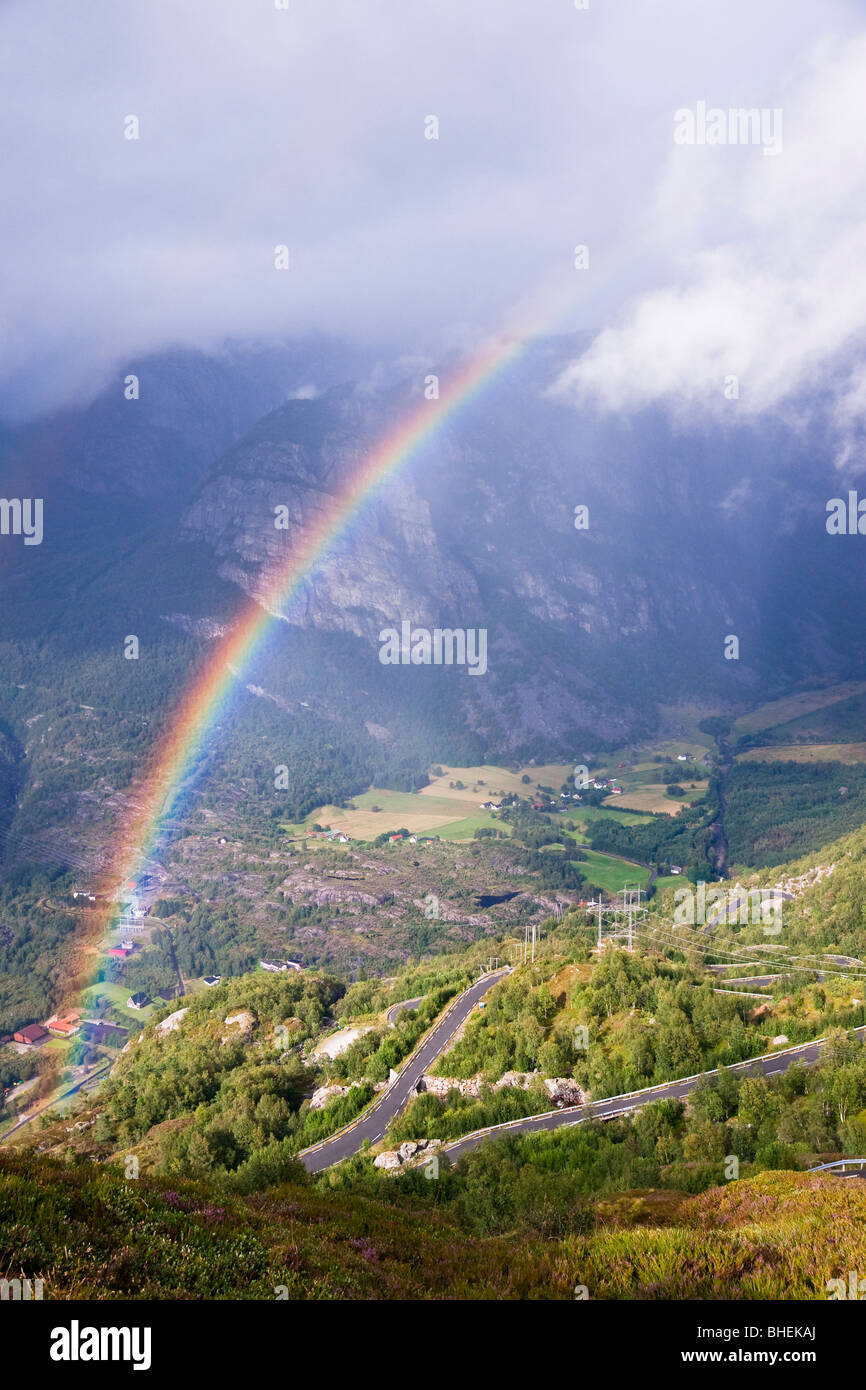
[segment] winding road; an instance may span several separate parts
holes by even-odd
[[[394,1025],[400,1012],[404,1011],[408,1012],[417,1009],[426,996],[422,995],[415,998],[404,1001],[392,1006],[386,1010],[385,1017],[389,1024]]]
[[[66,1089],[52,1096],[40,1109],[23,1116],[13,1125],[0,1135],[0,1144],[6,1141],[10,1136],[41,1115],[51,1110],[58,1102],[75,1094],[95,1080],[101,1078],[110,1068],[111,1062],[107,1061],[100,1064],[93,1070]]]
[[[411,1056],[393,1083],[361,1118],[321,1143],[297,1154],[310,1173],[317,1173],[358,1153],[366,1139],[375,1144],[384,1138],[386,1127],[407,1105],[420,1080],[490,988],[511,971],[507,967],[483,976],[458,997]],[[511,1135],[546,1132],[591,1120],[617,1118],[660,1100],[685,1100],[703,1077],[716,1075],[716,1069],[583,1105],[545,1112],[470,1133],[443,1146],[439,1152],[454,1161],[486,1141]],[[792,1064],[815,1065],[826,1043],[818,1039],[730,1065],[728,1072],[772,1076],[787,1070]],[[851,1030],[854,1037],[866,1042],[866,1026]]]
[[[319,1144],[302,1151],[297,1156],[309,1172],[317,1173],[357,1153],[367,1139],[374,1144],[383,1138],[387,1125],[405,1108],[423,1074],[428,1071],[486,993],[510,972],[511,967],[505,967],[483,976],[455,999],[417,1049],[413,1052],[390,1086],[360,1119]]]
[[[489,1139],[551,1130],[584,1122],[588,1119],[607,1119],[632,1112],[648,1104],[667,1099],[684,1100],[703,1077],[716,1075],[714,1070],[690,1077],[599,1101],[589,1106],[577,1106],[507,1123],[488,1129],[473,1132],[442,1147],[440,1153],[447,1155],[452,1162]],[[727,1069],[731,1073],[749,1073],[770,1076],[786,1071],[792,1064],[814,1065],[819,1059],[825,1042],[821,1039],[734,1064]],[[866,1026],[851,1031],[861,1042],[866,1041]]]
[[[774,888],[770,888],[733,891],[712,913],[707,915],[702,931],[706,933],[710,932],[721,922],[736,922],[742,906],[748,904],[749,913],[752,914],[757,906],[760,915],[765,904],[794,900],[794,894]]]

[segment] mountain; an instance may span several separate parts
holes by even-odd
[[[221,731],[214,767],[248,765],[257,745],[260,766],[293,763],[295,810],[380,784],[414,786],[432,760],[576,759],[679,724],[671,704],[732,710],[800,684],[862,674],[866,652],[859,613],[858,538],[827,535],[825,501],[841,489],[831,463],[812,437],[735,420],[697,430],[652,413],[628,419],[582,413],[550,390],[580,340],[542,340],[449,418],[334,539],[244,675],[231,724]],[[110,816],[194,669],[292,540],[331,507],[349,476],[419,399],[428,367],[373,364],[337,343],[305,343],[272,353],[237,346],[218,356],[173,352],[135,364],[140,399],[123,399],[124,364],[113,386],[86,408],[0,432],[4,494],[45,497],[43,545],[24,547],[19,536],[0,537],[0,647],[9,681],[0,690],[0,716],[17,748],[4,814],[23,835],[54,822],[76,841],[85,809],[96,838],[107,835]],[[475,677],[458,667],[381,665],[379,633],[401,623],[487,631],[487,671]],[[145,660],[123,661],[123,640],[138,634]],[[288,532],[272,525],[277,505],[288,507]],[[739,637],[739,659],[725,660],[725,639]],[[588,507],[588,529],[575,529],[575,507]],[[443,380],[457,363],[433,363]],[[72,796],[71,761],[82,767]]]

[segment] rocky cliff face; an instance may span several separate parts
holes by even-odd
[[[362,691],[377,683],[378,632],[406,619],[416,626],[482,628],[488,631],[489,671],[483,680],[463,679],[458,702],[462,719],[495,747],[517,749],[532,735],[564,744],[574,737],[623,740],[651,718],[651,702],[681,688],[684,667],[691,692],[712,688],[723,674],[722,638],[756,623],[755,604],[725,557],[725,542],[685,449],[665,460],[665,473],[647,474],[644,457],[669,443],[657,421],[639,439],[619,426],[586,421],[546,396],[531,374],[491,390],[478,405],[444,429],[368,501],[281,614],[309,633],[342,633],[356,639],[353,660]],[[180,520],[180,538],[209,547],[219,576],[256,597],[264,595],[264,578],[333,506],[343,487],[418,391],[417,383],[403,382],[377,394],[340,386],[313,400],[290,400],[264,418],[214,465]],[[288,530],[274,527],[275,509],[287,508]],[[575,508],[589,509],[586,529],[575,526]],[[279,678],[260,682],[279,696]]]
[[[282,563],[297,540],[323,521],[375,442],[375,422],[363,411],[350,391],[337,389],[321,399],[290,401],[266,417],[247,438],[222,458],[183,517],[180,535],[185,539],[200,540],[212,547],[221,575],[260,598],[263,576]],[[385,486],[337,540],[300,595],[283,613],[291,621],[309,627],[340,630],[374,641],[381,627],[403,613],[419,624],[433,625],[451,609],[466,627],[482,616],[478,588],[472,573],[449,554],[447,542],[433,527],[429,504],[410,477]],[[275,510],[288,508],[288,529],[275,528]]]
[[[384,743],[421,722],[469,731],[483,752],[561,752],[623,741],[654,723],[656,702],[711,699],[713,703],[862,667],[866,646],[860,628],[857,541],[826,537],[823,504],[840,487],[816,440],[752,434],[746,427],[687,432],[654,415],[627,420],[585,417],[548,394],[571,344],[543,344],[458,413],[368,500],[333,543],[281,615],[287,620],[246,682],[248,690],[286,712],[308,704],[327,719],[344,721],[349,710]],[[9,478],[36,477],[45,490],[50,544],[14,558],[6,589],[28,599],[27,631],[69,625],[62,605],[75,595],[73,620],[85,625],[83,599],[94,606],[87,637],[98,648],[103,624],[137,632],[151,619],[204,646],[225,631],[240,592],[263,596],[265,576],[334,505],[345,484],[421,393],[423,374],[373,373],[366,386],[335,384],[352,366],[348,352],[307,346],[282,353],[170,354],[139,365],[140,400],[122,399],[122,375],[92,407],[2,435]],[[484,628],[488,635],[488,671],[475,680],[464,671],[381,666],[378,633],[405,620],[422,627]],[[740,661],[724,660],[724,638],[740,637]],[[275,508],[287,508],[288,530],[274,527]],[[588,508],[586,529],[574,526],[577,507]]]

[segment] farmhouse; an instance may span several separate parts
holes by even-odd
[[[139,1010],[151,1004],[151,999],[145,992],[137,992],[128,998],[127,1003],[127,1007]]]
[[[79,1031],[81,1016],[79,1012],[75,1011],[53,1016],[47,1020],[46,1027],[48,1031],[58,1036],[65,1037],[71,1036]]]
[[[46,1029],[39,1024],[33,1023],[17,1031],[13,1035],[14,1041],[30,1046],[36,1046],[43,1042],[49,1035]]]

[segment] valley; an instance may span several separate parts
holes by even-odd
[[[299,1346],[297,1318],[260,1305],[304,1302],[304,1344],[339,1321],[344,1342],[390,1305],[435,1302],[442,1331],[485,1304],[484,1377],[499,1370],[489,1346],[511,1347],[510,1302],[552,1342],[539,1304],[567,1302],[577,1355],[602,1348],[613,1374],[669,1377],[678,1366],[805,1365],[823,1385],[856,1361],[856,1323],[819,1304],[866,1299],[866,375],[862,319],[866,18],[851,0],[641,4],[272,0],[42,6],[0,3],[0,120],[5,116],[0,357],[0,1283],[4,1368],[17,1347],[41,1380],[82,1368],[224,1382]]]
[[[727,1265],[734,1249],[751,1249],[749,1228],[735,1225],[757,1200],[763,1212],[765,1275],[749,1287],[752,1298],[824,1298],[827,1281],[840,1277],[831,1245],[812,1231],[809,1261],[797,1254],[816,1203],[844,1224],[853,1198],[851,1179],[807,1171],[861,1148],[866,1099],[864,966],[845,949],[858,934],[866,860],[866,830],[832,845],[829,858],[798,860],[780,876],[791,888],[781,940],[763,936],[760,926],[722,925],[708,942],[696,928],[672,930],[664,891],[638,927],[633,954],[609,934],[598,955],[593,915],[574,907],[546,920],[527,960],[520,935],[506,933],[429,959],[384,980],[371,978],[348,985],[321,971],[245,974],[160,1006],[99,1086],[12,1133],[0,1149],[0,1209],[15,1210],[24,1163],[47,1195],[95,1162],[102,1204],[111,1210],[115,1183],[135,1165],[136,1187],[153,1204],[180,1201],[180,1213],[219,1209],[208,1247],[210,1282],[195,1261],[167,1285],[196,1298],[218,1287],[215,1258],[225,1220],[253,1234],[252,1193],[268,1203],[278,1232],[280,1201],[343,1224],[346,1200],[364,1219],[380,1263],[403,1284],[393,1241],[402,1221],[435,1244],[440,1222],[469,1226],[478,1256],[507,1236],[513,1250],[555,1251],[566,1238],[579,1261],[567,1276],[588,1286],[591,1298],[640,1297],[651,1265],[675,1297],[683,1258],[702,1259],[698,1225],[718,1212],[717,1258],[703,1276],[708,1297],[743,1296]],[[311,1231],[293,1268],[292,1297],[351,1296],[351,1263],[334,1282],[320,1283],[320,1240]],[[756,958],[773,962],[767,982],[727,992],[725,978],[739,979]],[[84,1289],[74,1234],[54,1275]],[[523,1289],[544,1297],[566,1297],[566,1284],[547,1284],[543,1260]],[[437,1279],[422,1261],[405,1287],[436,1297]],[[262,1278],[282,1282],[278,1239],[261,1263]],[[478,1262],[464,1265],[468,1288],[492,1287]],[[329,1055],[319,1042],[349,1028],[353,1041]],[[550,1088],[567,1082],[582,1098],[552,1104]],[[145,1226],[139,1219],[142,1258],[159,1260]],[[616,1278],[604,1272],[613,1241],[621,1253]],[[39,1239],[54,1244],[49,1200]],[[114,1241],[110,1219],[101,1239]]]
[[[171,736],[177,693],[199,678],[262,588],[277,554],[270,516],[278,503],[299,536],[351,475],[359,440],[372,439],[395,410],[395,383],[368,397],[340,385],[232,425],[173,480],[174,508],[156,507],[125,481],[109,487],[93,456],[63,486],[72,535],[100,535],[99,573],[82,573],[77,543],[61,539],[35,588],[22,555],[9,557],[8,592],[28,597],[49,640],[33,640],[18,605],[0,611],[0,851],[0,1200],[16,1203],[22,1152],[52,1192],[61,1162],[99,1173],[110,1206],[113,1174],[132,1165],[156,1203],[185,1191],[176,1219],[230,1207],[248,1237],[256,1223],[247,1201],[293,1187],[297,1210],[365,1211],[377,1231],[468,1228],[482,1241],[577,1240],[598,1297],[622,1295],[602,1271],[612,1231],[627,1231],[632,1295],[642,1296],[645,1250],[690,1249],[690,1201],[723,1202],[732,1156],[743,1189],[817,1192],[810,1168],[861,1148],[864,926],[858,918],[866,781],[866,686],[833,660],[825,672],[787,668],[771,646],[743,673],[713,669],[699,637],[740,594],[698,585],[688,622],[664,609],[672,568],[705,575],[717,541],[704,536],[677,562],[653,532],[652,503],[616,536],[587,531],[592,563],[575,565],[568,514],[556,511],[574,444],[557,407],[536,401],[532,429],[551,440],[550,474],[529,522],[518,473],[502,475],[496,451],[528,444],[527,422],[504,391],[499,426],[469,411],[439,457],[437,486],[421,464],[371,506],[349,544],[330,550],[227,695],[211,734],[175,781],[151,781],[154,752]],[[380,662],[376,635],[386,626],[451,626],[453,612],[485,637],[485,673]],[[734,891],[791,883],[778,942],[752,921],[675,924],[675,894],[722,877]],[[294,1272],[261,1247],[260,1265],[298,1298],[370,1285],[320,1278],[316,1240]],[[177,1289],[217,1289],[220,1236],[215,1230],[205,1264]],[[155,842],[137,843],[135,829],[156,785],[162,785]],[[592,516],[619,518],[600,461]],[[821,1295],[786,1265],[789,1233],[779,1237],[778,1270],[808,1297]],[[197,363],[190,363],[189,430],[213,402],[195,403]],[[466,1288],[496,1288],[483,1256]],[[514,539],[517,521],[537,538],[532,560]],[[441,511],[440,488],[463,494],[465,510]],[[820,585],[801,606],[820,627]],[[528,1288],[559,1297],[538,1267]],[[776,1274],[757,1296],[788,1297]],[[622,582],[628,555],[645,588]],[[127,634],[138,635],[137,660],[125,659]],[[615,454],[615,430],[593,447]],[[423,1263],[426,1297],[440,1286]],[[400,1287],[422,1287],[401,1265]],[[733,1294],[728,1275],[706,1287]],[[40,467],[32,440],[16,445]],[[679,1288],[674,1260],[663,1286]]]

